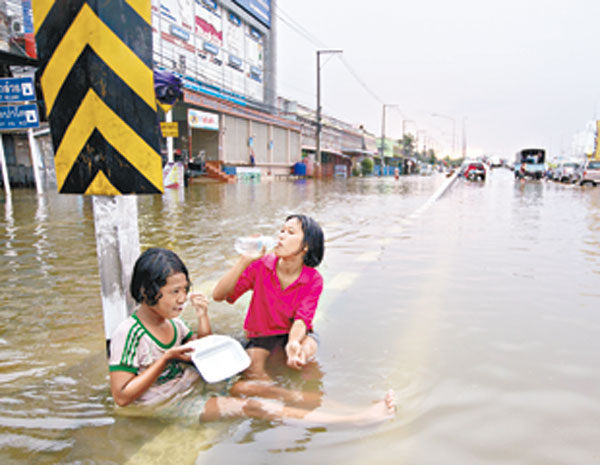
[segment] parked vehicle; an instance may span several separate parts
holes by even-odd
[[[489,160],[489,164],[491,168],[503,167],[503,160],[499,157],[491,157]]]
[[[470,181],[484,181],[486,177],[486,169],[484,164],[479,161],[469,160],[462,163],[459,175]]]
[[[525,178],[536,179],[540,179],[543,177],[545,170],[545,156],[546,154],[544,149],[534,148],[529,148],[527,149],[523,149],[517,152],[515,159],[514,176],[518,179]]]
[[[581,174],[579,180],[580,185],[583,185],[587,183],[594,185],[594,186],[600,183],[600,160],[586,160],[581,170]]]
[[[580,177],[580,172],[581,164],[576,161],[571,160],[567,161],[561,161],[558,165],[555,171],[554,175],[554,179],[560,182],[567,183],[573,183],[578,181]]]

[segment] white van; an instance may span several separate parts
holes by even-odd
[[[587,160],[583,166],[581,172],[581,176],[579,182],[580,185],[585,185],[583,184],[589,183],[595,186],[595,185],[600,183],[600,160]]]

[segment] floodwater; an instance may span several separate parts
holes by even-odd
[[[278,181],[259,184],[201,185],[138,199],[140,245],[170,247],[187,262],[195,286],[208,292],[234,259],[233,243],[236,236],[252,233],[274,233],[291,211],[314,215],[326,232],[326,255],[320,270],[326,282],[315,325],[322,339],[316,368],[300,376],[281,367],[274,375],[286,387],[323,391],[323,408],[341,403],[361,409],[394,388],[399,408],[394,419],[372,427],[320,427],[252,420],[232,420],[191,427],[152,418],[128,417],[115,413],[109,391],[91,199],[47,193],[38,198],[32,190],[13,190],[11,207],[1,202],[0,241],[0,464],[196,464],[211,463],[290,464],[311,463],[444,465],[485,464],[599,464],[600,458],[600,190],[542,182],[514,182],[511,172],[497,168],[483,184],[458,181],[437,201],[428,200],[447,180],[443,175],[325,181]],[[246,300],[233,305],[210,303],[213,331],[240,336]]]

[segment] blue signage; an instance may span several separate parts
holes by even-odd
[[[250,27],[250,38],[251,36],[254,40],[259,41],[261,40],[262,34],[258,30],[251,26]]]
[[[13,102],[32,101],[36,100],[34,83],[32,77],[22,77],[18,78],[0,78],[0,103]]]
[[[215,45],[209,42],[206,42],[206,40],[203,44],[203,49],[208,52],[214,55],[217,55],[219,52],[219,48]]]
[[[189,41],[190,37],[190,36],[189,32],[182,28],[174,24],[170,24],[170,31],[172,35],[181,39],[185,41]]]
[[[266,26],[270,28],[271,24],[271,0],[233,0],[233,1]]]
[[[39,127],[39,117],[37,104],[26,104],[22,105],[18,105],[0,106],[0,130],[4,130],[28,128],[32,128]]]
[[[23,22],[24,34],[32,34],[34,31],[33,23],[32,6],[32,0],[22,0]]]
[[[243,63],[241,59],[233,55],[229,55],[229,65],[235,68],[241,68]]]
[[[229,21],[239,27],[240,25],[241,27],[241,22],[240,18],[236,15],[234,13],[230,12],[229,15]]]

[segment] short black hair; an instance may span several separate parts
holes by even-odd
[[[285,221],[296,218],[301,224],[304,235],[302,246],[306,245],[308,249],[303,260],[305,265],[313,268],[318,266],[322,261],[324,254],[324,235],[321,227],[317,221],[308,216],[300,214],[292,214],[287,217]]]
[[[186,266],[176,253],[170,250],[161,248],[149,248],[140,255],[135,263],[130,285],[131,296],[138,303],[144,302],[149,305],[156,305],[161,296],[160,290],[166,283],[168,277],[177,273],[184,273],[189,285],[189,275]]]

